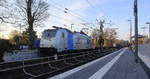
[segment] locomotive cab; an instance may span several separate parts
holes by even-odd
[[[55,29],[50,29],[46,30],[42,33],[42,37],[40,41],[40,52],[45,54],[46,52],[49,55],[54,55],[55,53],[59,53],[65,51],[80,50],[84,49],[88,49],[92,48],[91,45],[92,47],[91,39],[88,35],[79,33],[78,31],[78,33],[74,33],[67,29],[63,28],[59,28]]]
[[[54,51],[55,52],[60,52],[68,50],[72,50],[73,48],[73,36],[72,32],[69,31],[69,30],[58,28],[60,29],[56,29],[50,30],[51,29],[47,30],[46,30],[43,32],[40,44],[40,50],[41,50],[52,51],[48,53],[50,53]]]
[[[56,53],[57,51],[56,47],[55,49],[56,46],[54,45],[56,45],[54,40],[56,39],[56,35],[57,31],[55,29],[51,30],[47,29],[49,30],[45,30],[42,34],[42,37],[40,41],[40,47],[39,51],[43,54],[41,55],[47,56],[48,55],[52,55]]]

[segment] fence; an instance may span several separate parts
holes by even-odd
[[[20,61],[33,58],[37,58],[40,57],[37,52],[37,50],[31,50],[33,51],[29,50],[24,50],[20,51],[21,50],[18,51],[14,51],[9,53],[5,53],[3,57],[3,60],[6,62],[12,62],[20,60]]]
[[[110,53],[115,50],[112,50],[108,49],[110,50],[106,50],[99,52],[98,50],[94,50],[82,52],[76,53],[70,53],[62,55],[54,56],[45,57],[39,58],[35,58],[31,60],[26,60],[14,62],[6,63],[0,63],[0,72],[1,74],[0,73],[1,78],[6,79],[9,77],[7,76],[8,74],[11,79],[31,78],[46,78],[54,75],[65,71],[69,69],[73,68],[77,66],[85,63],[95,59],[101,57]],[[57,56],[57,60],[56,58]]]

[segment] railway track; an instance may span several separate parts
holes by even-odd
[[[56,60],[54,56],[53,56],[38,58],[37,58],[30,60],[19,61],[7,63],[0,63],[0,77],[3,79],[24,79],[41,78],[47,78],[60,73],[64,72],[68,70],[76,67],[80,65],[84,64],[93,60],[99,58],[108,54],[111,53],[117,49],[114,48],[110,48],[112,49],[104,49],[104,50],[100,52],[97,50],[84,51],[76,53],[59,54]]]

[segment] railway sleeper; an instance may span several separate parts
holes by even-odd
[[[75,58],[78,60],[79,60],[83,61],[88,60],[83,56]]]
[[[24,61],[24,65],[30,65],[40,63],[44,62],[48,62],[48,58],[44,58],[46,59],[37,59]]]
[[[0,75],[1,79],[27,79],[33,76],[30,76],[24,73],[23,69],[21,68],[18,69],[10,70],[2,72],[0,72]],[[16,76],[16,74],[17,74],[17,75]]]
[[[58,61],[49,63],[51,64],[51,66],[59,68],[59,69],[64,68],[67,66],[69,66],[69,64],[67,64],[63,61],[65,60],[62,60]]]
[[[6,63],[0,64],[0,71],[6,69],[15,68],[21,66],[22,66],[22,62],[8,62],[10,63]]]
[[[56,69],[50,68],[48,64],[41,64],[43,65],[39,65],[27,67],[23,68],[25,69],[25,73],[28,75],[30,75],[34,77],[38,76],[42,74],[54,71]]]
[[[80,61],[75,60],[77,59],[71,58],[73,59],[66,59],[65,61],[72,64],[76,64]]]

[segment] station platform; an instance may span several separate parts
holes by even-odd
[[[140,63],[135,63],[134,58],[134,53],[126,48],[120,50],[103,57],[88,63],[73,69],[68,71],[54,76],[48,79],[148,79],[148,77],[146,73]]]
[[[147,45],[139,45],[139,51],[138,55],[142,61],[146,64],[146,65],[150,70],[150,44],[145,44]]]

